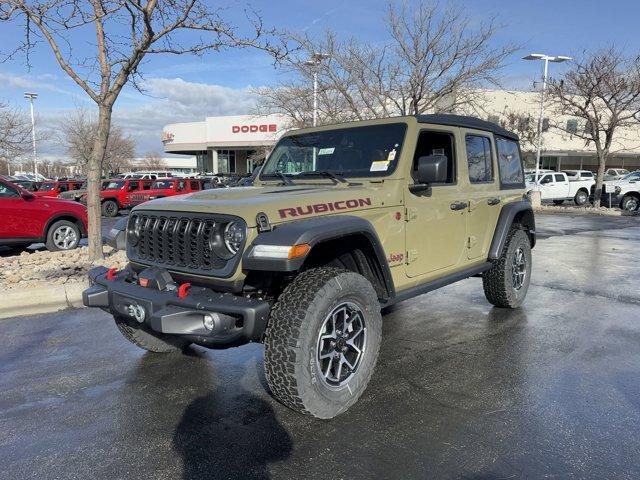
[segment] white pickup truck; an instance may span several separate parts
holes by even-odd
[[[559,205],[568,200],[573,200],[577,206],[585,205],[589,200],[591,189],[595,183],[595,179],[570,180],[566,173],[562,172],[548,172],[540,175],[539,179],[541,194],[541,200],[551,200],[554,204]],[[529,189],[533,191],[534,185],[528,185]]]
[[[608,206],[617,206],[626,211],[636,211],[640,210],[640,171],[635,171],[618,180],[608,181],[603,182],[603,187],[601,204]]]

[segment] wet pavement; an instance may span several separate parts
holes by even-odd
[[[535,250],[532,283],[525,305],[515,312],[492,308],[484,299],[480,279],[470,279],[398,305],[384,316],[384,339],[376,372],[362,399],[347,413],[331,421],[319,421],[292,412],[270,398],[262,370],[262,345],[252,345],[225,351],[191,348],[185,354],[157,355],[145,353],[123,340],[108,316],[100,311],[78,310],[0,322],[0,446],[1,478],[335,478],[457,478],[480,479],[517,478],[595,478],[635,479],[640,477],[640,293],[638,286],[640,279],[640,219],[542,214],[537,217],[541,240]]]

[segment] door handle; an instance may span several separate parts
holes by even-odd
[[[496,198],[494,197],[487,200],[487,204],[491,206],[499,204],[502,201],[498,198]]]
[[[451,211],[452,210],[462,210],[468,207],[468,203],[460,201],[458,201],[450,204]]]

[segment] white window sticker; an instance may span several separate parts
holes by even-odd
[[[333,147],[329,148],[321,148],[318,153],[318,155],[329,155],[334,153],[335,148]]]
[[[396,160],[395,159],[396,154],[396,150],[395,148],[389,152],[387,160],[390,161]],[[386,171],[386,168],[385,169]]]
[[[390,163],[390,161],[386,160],[383,160],[379,161],[373,161],[370,167],[370,171],[372,172],[381,171],[387,171]]]

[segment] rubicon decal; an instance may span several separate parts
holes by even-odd
[[[280,218],[295,217],[310,215],[320,213],[349,210],[373,205],[370,198],[361,198],[357,199],[344,200],[333,202],[285,208],[278,210]]]

